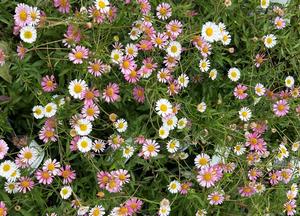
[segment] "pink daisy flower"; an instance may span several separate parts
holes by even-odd
[[[49,159],[47,159],[44,163],[42,169],[49,172],[50,173],[54,176],[58,175],[59,173],[60,164],[56,159],[52,160],[51,158]]]
[[[4,158],[7,153],[9,149],[9,148],[6,142],[2,139],[0,139],[0,160],[2,160]]]
[[[74,25],[70,25],[72,24],[68,25],[67,31],[64,35],[65,38],[63,40],[64,46],[69,47],[69,49],[72,45],[76,45],[75,44],[80,42],[81,38],[81,35],[80,28]]]
[[[258,68],[261,66],[266,59],[264,59],[265,55],[266,54],[260,54],[258,53],[255,58],[255,66]]]
[[[169,22],[166,26],[167,31],[170,35],[169,36],[173,39],[171,40],[175,40],[182,32],[182,23],[180,21],[176,20],[173,20]]]
[[[239,84],[235,87],[234,92],[234,96],[239,99],[241,100],[245,99],[248,95],[248,94],[244,92],[248,89],[246,86]]]
[[[284,213],[285,211],[288,216],[292,216],[296,214],[296,209],[297,205],[296,204],[296,200],[292,199],[294,200],[291,200],[285,203],[284,206]]]
[[[197,180],[199,184],[203,187],[209,188],[215,185],[217,178],[216,174],[213,168],[209,167],[204,167],[206,168],[202,168],[199,172],[198,170]]]
[[[108,13],[106,15],[110,23],[111,23],[116,19],[117,15],[117,7],[113,6],[112,5],[109,9]]]
[[[122,143],[124,143],[124,139],[119,135],[114,134],[110,136],[108,140],[108,144],[114,149],[112,150],[116,150],[120,148]]]
[[[63,182],[64,184],[68,184],[74,181],[72,180],[75,180],[76,176],[76,174],[74,170],[72,170],[70,165],[66,165],[65,168],[61,167],[60,170],[60,171],[58,175],[62,177],[63,178]]]
[[[280,176],[280,172],[278,171],[273,171],[269,173],[269,180],[271,185],[275,185],[278,184],[281,177]]]
[[[145,143],[146,139],[143,135],[138,135],[140,136],[136,137],[135,136],[134,143],[142,145]]]
[[[18,191],[24,193],[28,192],[26,191],[31,191],[33,189],[34,183],[31,178],[27,177],[20,177],[18,181]]]
[[[83,106],[81,114],[82,112],[83,118],[84,118],[90,121],[93,121],[98,118],[100,111],[98,106],[94,104],[90,104],[92,105]]]
[[[80,138],[80,136],[76,136],[71,140],[70,145],[70,150],[73,151],[77,151],[78,147],[77,149],[77,143]]]
[[[0,203],[0,215],[2,216],[6,216],[7,214],[7,208],[4,202],[2,200]]]
[[[93,18],[93,22],[100,24],[104,22],[106,14],[105,16],[105,13],[103,13],[94,6],[90,6],[88,10],[89,16]]]
[[[129,215],[132,215],[140,211],[142,207],[143,202],[140,200],[134,197],[130,199],[125,202],[125,206],[127,207]]]
[[[249,184],[250,185],[247,185],[243,187],[239,188],[239,193],[240,193],[242,197],[249,197],[256,193],[256,191],[255,187],[254,187]]]
[[[88,71],[90,73],[96,77],[100,77],[105,71],[105,67],[101,60],[99,60],[95,59],[93,62],[89,62]]]
[[[125,72],[124,74],[124,78],[127,82],[131,83],[135,83],[139,81],[140,76],[138,72],[137,73],[136,69],[133,69],[128,72]]]
[[[175,67],[178,63],[178,59],[174,57],[168,55],[167,54],[164,58],[163,64],[164,63],[167,69],[168,67],[169,71],[170,69]]]
[[[57,136],[55,132],[55,129],[54,128],[46,127],[44,126],[39,133],[39,137],[41,141],[42,140],[45,144],[46,143],[50,141],[54,142],[57,141]]]
[[[118,84],[114,83],[109,83],[105,89],[104,89],[102,98],[107,102],[110,103],[110,102],[114,102],[120,98],[119,93],[119,88]]]
[[[170,81],[168,86],[168,90],[167,91],[170,96],[173,96],[179,93],[181,88],[181,87],[178,82],[177,80],[172,80],[174,81]]]
[[[134,59],[132,57],[126,56],[122,59],[121,65],[120,63],[120,69],[123,74],[127,73],[131,73],[129,72],[136,69],[135,68],[138,66],[135,63]]]
[[[170,5],[167,3],[162,3],[158,5],[156,9],[157,13],[156,14],[159,19],[165,20],[169,18],[170,16],[171,18],[172,13],[172,9]]]
[[[48,184],[48,185],[52,183],[53,181],[53,177],[51,173],[47,170],[37,170],[35,176],[36,174],[36,177],[39,183],[46,184],[44,185]]]
[[[151,22],[147,21],[144,20],[142,24],[142,31],[150,38],[154,35],[156,31],[155,30]]]
[[[162,69],[158,71],[157,76],[158,81],[162,83],[168,83],[166,82],[171,81],[171,76],[172,78],[170,71],[166,68],[162,68]]]
[[[106,186],[110,178],[111,178],[110,173],[109,173],[105,171],[101,171],[97,173],[97,179],[99,187],[99,188],[104,189]]]
[[[224,196],[223,193],[221,193],[217,191],[215,191],[208,195],[208,198],[209,204],[214,205],[218,205],[222,204],[224,200]]]
[[[180,194],[184,195],[187,194],[190,189],[192,185],[192,183],[190,182],[185,182],[181,184],[180,189]]]
[[[273,110],[276,116],[281,117],[281,116],[285,116],[289,111],[289,106],[287,101],[285,100],[280,100],[276,102],[273,106]]]
[[[41,85],[44,92],[52,92],[57,88],[57,84],[55,80],[55,78],[52,74],[51,76],[46,75],[46,76],[42,78],[42,80]]]
[[[14,17],[15,25],[22,27],[23,27],[30,24],[32,20],[31,21],[30,11],[30,7],[27,5],[23,3],[19,3],[15,9],[15,13]]]
[[[263,134],[267,129],[267,125],[266,123],[261,121],[262,122],[259,122],[251,123],[250,126],[254,133],[255,132],[259,134]]]
[[[168,39],[168,35],[165,33],[158,33],[160,32],[157,33],[152,35],[151,39],[152,45],[153,43],[154,47],[158,47],[160,49],[166,48],[165,47],[167,44]]]
[[[147,51],[152,50],[153,46],[152,42],[148,40],[141,40],[138,45],[137,45],[140,50]]]
[[[119,179],[120,180],[120,184],[122,185],[129,182],[130,178],[130,175],[127,170],[119,169],[120,170],[113,171],[111,172],[111,176],[112,176]]]
[[[282,169],[280,173],[280,175],[281,181],[282,181],[286,184],[288,184],[290,181],[292,177],[293,173],[294,172],[290,169]]]
[[[258,178],[262,176],[262,172],[258,169],[257,168],[253,168],[248,171],[248,176],[249,180],[253,181],[255,182]]]
[[[107,183],[105,189],[111,193],[116,193],[120,191],[121,191],[122,187],[121,188],[122,184],[121,181],[117,178],[110,176],[110,178],[109,178]]]
[[[143,73],[152,73],[157,67],[157,63],[153,62],[153,58],[149,57],[145,59],[144,59],[142,63],[143,63],[142,69],[146,72]]]
[[[274,22],[276,29],[281,29],[285,28],[286,24],[285,20],[282,18],[278,16],[278,17],[275,18]]]
[[[246,141],[245,146],[250,146],[250,150],[254,150],[262,153],[266,151],[266,144],[264,140],[260,137],[261,135],[255,132],[254,133],[250,133],[246,134]]]
[[[137,0],[137,1],[140,5],[141,12],[143,15],[147,15],[150,11],[151,10],[151,6],[148,0]]]
[[[21,61],[22,60],[23,60],[25,56],[26,51],[27,53],[27,48],[24,47],[23,44],[19,43],[21,44],[17,46],[17,54]]]
[[[72,51],[68,56],[69,56],[69,60],[73,62],[75,64],[81,64],[83,63],[83,59],[87,59],[88,58],[89,50],[83,46],[76,46],[74,50],[73,48]]]
[[[94,89],[90,89],[86,88],[82,93],[82,97],[84,100],[84,104],[85,106],[89,106],[95,104],[93,103],[98,101],[98,96],[99,98],[100,94],[98,90],[93,88]]]
[[[134,100],[140,103],[144,103],[145,99],[145,95],[144,91],[145,91],[143,87],[139,86],[135,86],[133,89],[133,94]]]
[[[5,58],[6,56],[4,50],[0,48],[0,66],[3,66],[5,63]]]
[[[210,44],[206,42],[204,42],[202,46],[200,52],[201,50],[201,55],[205,58],[207,58],[210,54],[211,56],[211,48],[212,50],[211,44]]]
[[[70,11],[71,6],[70,5],[70,1],[68,0],[53,0],[54,4],[54,5],[58,10],[59,12],[64,13],[69,13]]]

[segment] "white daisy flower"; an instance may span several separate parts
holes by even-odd
[[[266,188],[265,189],[265,185],[261,183],[257,183],[255,186],[255,188],[258,194],[259,193],[260,194],[264,192]]]
[[[95,0],[95,5],[98,10],[102,13],[108,13],[110,9],[109,5],[109,1],[107,0]]]
[[[178,118],[174,115],[169,115],[165,117],[161,120],[163,121],[163,126],[169,129],[169,130],[173,130],[176,126],[178,121]]]
[[[30,11],[29,12],[31,19],[31,25],[38,25],[40,20],[40,10],[36,7],[30,7]]]
[[[85,81],[84,80],[80,80],[74,79],[76,80],[71,81],[68,87],[69,92],[71,96],[72,96],[76,99],[82,99],[82,95],[83,91],[87,88],[87,85]]]
[[[167,148],[168,152],[173,153],[175,153],[178,149],[180,145],[179,141],[175,139],[170,140],[167,144]]]
[[[90,138],[86,137],[82,137],[78,140],[77,144],[78,150],[84,153],[89,152],[92,148],[92,140]]]
[[[186,118],[182,118],[178,120],[177,127],[179,129],[184,129],[186,126],[188,122]]]
[[[220,36],[221,34],[219,26],[212,22],[206,22],[202,27],[201,35],[206,41],[211,43],[220,39]]]
[[[216,69],[212,69],[209,73],[209,77],[211,80],[215,80],[217,76],[217,74],[218,74]]]
[[[20,169],[15,169],[13,173],[11,175],[6,178],[9,182],[14,182],[18,179],[20,178],[21,174],[19,170]]]
[[[264,44],[266,47],[267,48],[271,48],[275,46],[277,42],[276,37],[275,35],[271,34],[269,35],[267,35],[263,37],[264,43]]]
[[[154,140],[148,139],[147,139],[143,145],[142,147],[142,151],[144,155],[144,156],[149,157],[153,157],[157,156],[160,148],[159,144]]]
[[[233,150],[235,154],[239,156],[239,155],[243,155],[246,149],[242,143],[237,144],[236,146],[234,146]]]
[[[55,115],[57,111],[57,105],[54,103],[51,102],[47,104],[44,108],[44,116],[48,118],[49,118]]]
[[[294,142],[292,145],[292,151],[296,152],[296,150],[297,152],[300,146],[300,142]]]
[[[78,135],[85,136],[91,133],[92,129],[92,123],[86,119],[82,119],[78,120],[76,125],[75,126],[75,131],[76,131]]]
[[[260,3],[261,8],[266,9],[269,7],[270,1],[268,0],[261,0]]]
[[[114,126],[117,130],[117,131],[121,133],[126,131],[128,126],[128,124],[126,120],[124,119],[118,119],[115,123],[114,121]]]
[[[23,147],[20,151],[18,155],[18,156],[22,162],[30,165],[36,160],[38,155],[38,151],[34,148],[27,147]]]
[[[169,135],[169,129],[167,127],[163,126],[161,128],[160,126],[159,133],[159,137],[162,139],[164,139],[168,137]]]
[[[132,156],[134,152],[134,148],[131,146],[127,146],[123,148],[123,157],[126,157],[124,158],[129,159],[131,156],[132,158]]]
[[[239,118],[243,121],[249,121],[252,115],[252,113],[250,109],[246,107],[242,107],[240,111],[239,112]]]
[[[159,213],[158,211],[159,216],[168,216],[169,215],[171,210],[170,207],[171,206],[160,206]]]
[[[201,59],[199,65],[199,69],[200,67],[201,72],[207,72],[209,70],[210,66],[210,61],[207,59]]]
[[[172,113],[172,104],[166,99],[159,99],[156,103],[156,108],[155,108],[157,113],[161,116],[165,116]]]
[[[169,54],[172,57],[180,57],[181,51],[182,51],[182,47],[180,43],[176,41],[171,41],[168,46],[167,49],[168,56]]]
[[[127,44],[125,48],[125,51],[126,55],[130,56],[135,57],[138,55],[138,50],[137,46],[131,43],[129,44]]]
[[[99,139],[94,141],[92,146],[92,150],[97,153],[103,152],[105,149],[106,143],[102,140]]]
[[[221,41],[224,46],[225,44],[225,46],[230,44],[231,40],[231,35],[228,33],[230,32],[224,31],[221,33]]]
[[[177,181],[175,180],[169,183],[171,184],[168,185],[168,189],[170,193],[174,194],[179,192],[181,188],[181,184]]]
[[[183,88],[187,87],[187,86],[189,82],[189,78],[186,74],[182,74],[178,77],[177,81],[178,79],[178,84]]]
[[[44,107],[43,107],[39,105],[35,106],[32,108],[32,110],[33,114],[36,119],[40,119],[44,117]]]
[[[87,214],[89,210],[89,206],[80,206],[77,211],[77,215],[79,216],[83,216]]]
[[[113,63],[120,64],[118,63],[122,62],[123,58],[123,52],[121,50],[115,49],[113,51],[112,49],[111,55],[111,59]]]
[[[205,102],[201,102],[201,103],[197,105],[197,110],[202,113],[205,112],[205,111],[207,107]]]
[[[7,181],[5,184],[4,188],[7,193],[12,194],[13,194],[17,193],[19,188],[18,187],[18,183],[14,182]]]
[[[285,86],[289,88],[292,88],[294,86],[294,82],[295,82],[293,77],[292,76],[288,76],[287,78],[286,76],[285,82]]]
[[[35,42],[37,38],[37,33],[36,29],[32,26],[28,25],[29,26],[25,26],[21,28],[20,33],[20,37],[24,42],[31,43]]]
[[[230,68],[228,72],[228,75],[229,79],[235,82],[239,80],[240,78],[240,73],[239,69],[238,69],[234,67],[232,68]]]
[[[67,199],[71,196],[72,192],[72,188],[69,186],[65,186],[61,188],[60,194],[63,199]]]
[[[133,27],[129,34],[131,40],[137,40],[140,36],[141,32],[140,29],[134,27],[134,29]]]
[[[288,158],[289,157],[289,153],[286,147],[282,144],[280,144],[279,149],[279,151],[282,157],[284,158]]]
[[[265,94],[266,90],[264,86],[260,83],[258,83],[257,85],[256,83],[255,89],[255,93],[259,96],[263,96]]]
[[[89,211],[89,216],[101,216],[105,215],[105,210],[103,206],[102,205],[98,205],[94,207]]]
[[[221,21],[218,25],[219,28],[221,33],[226,30],[226,27],[224,23],[222,22]]]
[[[197,155],[195,159],[194,160],[195,165],[198,169],[206,167],[208,167],[211,159],[210,160],[210,156],[204,153],[200,153],[202,154]]]
[[[16,164],[13,162],[9,160],[7,160],[3,162],[0,165],[0,176],[7,178],[8,178],[14,173],[17,168]]]

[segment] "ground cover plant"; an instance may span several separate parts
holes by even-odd
[[[19,1],[1,0],[0,6],[0,215],[89,215],[93,216],[168,215],[297,215],[298,198],[300,130],[299,77],[300,51],[299,33],[300,25],[300,2],[296,0],[287,1],[251,0],[123,0],[90,0],[86,1],[66,0],[27,0]]]

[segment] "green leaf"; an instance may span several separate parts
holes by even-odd
[[[12,82],[12,78],[10,74],[9,75],[10,64],[7,63],[5,64],[1,67],[0,68],[0,77],[4,79],[6,81],[10,83]]]

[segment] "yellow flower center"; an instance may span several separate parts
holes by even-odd
[[[27,39],[31,39],[33,34],[32,33],[31,31],[25,31],[24,33],[24,37]]]
[[[206,35],[210,37],[211,36],[213,35],[213,29],[210,27],[208,27],[205,32],[206,32]]]

